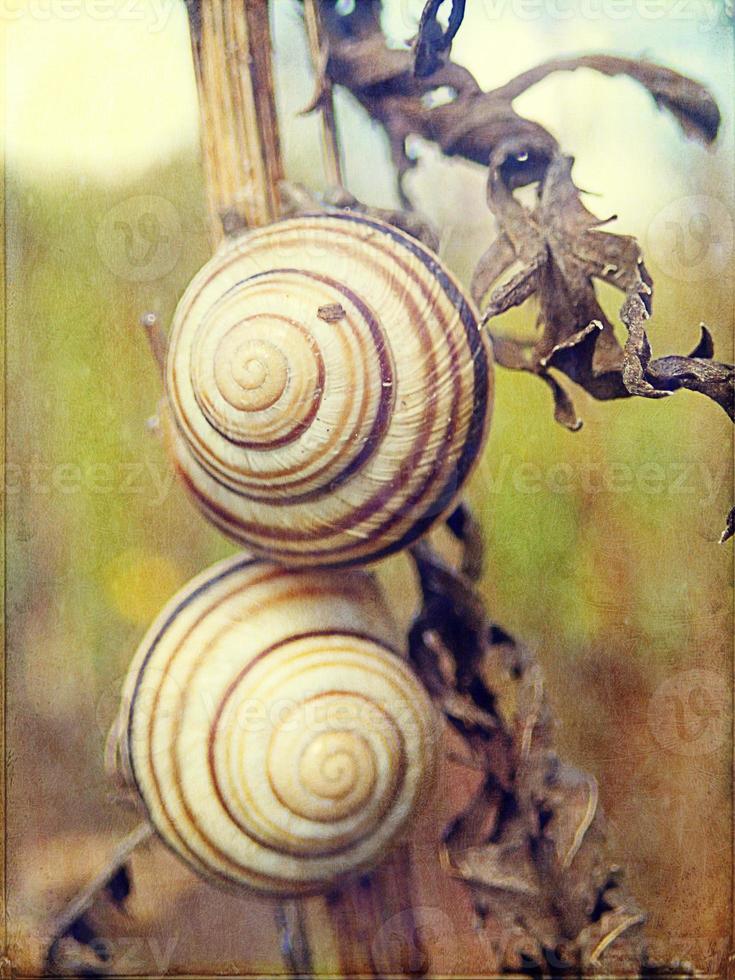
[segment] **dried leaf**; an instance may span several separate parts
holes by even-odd
[[[475,298],[480,303],[494,277],[499,278],[515,261],[522,261],[522,268],[491,293],[484,315],[485,322],[536,295],[539,304],[537,340],[529,343],[494,337],[495,358],[503,367],[535,373],[551,387],[556,420],[573,431],[582,425],[568,392],[550,372],[556,369],[599,400],[637,396],[662,399],[682,387],[698,392],[715,401],[735,420],[735,367],[713,360],[713,338],[703,325],[700,340],[689,356],[671,355],[654,359],[645,327],[650,314],[652,285],[635,239],[601,230],[602,222],[586,209],[571,176],[572,158],[557,155],[551,162],[539,188],[537,204],[530,211],[516,200],[502,173],[507,151],[500,148],[491,162],[487,200],[503,231],[481,259],[472,282]],[[619,316],[629,332],[624,350],[618,343],[612,326],[598,302],[594,281],[605,281],[627,294]]]
[[[443,32],[436,19],[440,2],[427,0],[413,51],[388,48],[380,26],[380,0],[362,0],[349,15],[341,15],[334,3],[321,2],[321,11],[329,42],[328,73],[333,82],[348,88],[373,118],[385,126],[400,179],[414,165],[405,152],[406,137],[415,134],[438,144],[446,155],[459,155],[484,166],[501,143],[513,139],[518,150],[505,164],[505,179],[515,187],[541,179],[558,148],[555,140],[544,128],[517,114],[511,105],[518,96],[553,72],[588,68],[607,75],[628,75],[648,90],[658,105],[673,112],[686,134],[711,143],[720,127],[720,112],[712,95],[700,84],[665,67],[642,61],[604,55],[554,60],[531,69],[492,92],[483,92],[470,72],[448,60],[450,43],[460,25],[465,4],[454,0],[447,32]],[[454,90],[455,98],[446,104],[427,104],[426,96],[442,86]]]
[[[638,931],[645,921],[645,917],[640,912],[621,906],[604,913],[598,921],[587,926],[579,936],[580,957],[583,967],[593,969],[598,968],[613,949],[616,942],[620,943],[629,931],[634,930]],[[610,968],[606,967],[606,973],[610,974]]]
[[[700,392],[719,404],[731,419],[735,422],[735,367],[712,360],[713,350],[712,338],[705,326],[701,327],[702,335],[694,351],[688,356],[671,355],[652,360],[650,344],[644,328],[649,312],[633,297],[626,302],[621,312],[621,318],[628,328],[629,337],[625,350],[624,375],[626,385],[632,394],[640,394],[650,397],[658,397],[682,388]]]
[[[399,179],[415,164],[406,154],[405,139],[414,134],[437,143],[446,155],[459,155],[485,166],[494,147],[510,133],[524,139],[533,150],[518,168],[521,173],[520,183],[539,179],[556,147],[556,141],[543,127],[517,114],[506,97],[483,92],[469,71],[451,62],[441,64],[427,77],[418,77],[414,72],[416,51],[389,49],[381,30],[379,0],[363,0],[349,15],[341,15],[334,4],[324,2],[320,7],[329,42],[328,73],[333,82],[348,88],[371,116],[385,127]],[[426,97],[446,86],[455,96],[450,102],[433,105]],[[429,3],[425,15],[426,24],[432,24],[434,3]],[[437,62],[429,56],[429,63],[433,69]],[[432,51],[437,41],[435,37],[429,47]],[[426,28],[434,36],[436,28]]]
[[[491,917],[503,927],[504,940],[499,955],[505,969],[545,976],[593,970],[614,963],[629,972],[641,971],[647,962],[641,931],[642,914],[620,883],[618,869],[606,860],[604,821],[598,805],[597,784],[592,777],[560,761],[554,749],[554,719],[546,696],[541,669],[527,650],[517,645],[505,631],[488,623],[480,597],[467,579],[446,565],[424,544],[413,549],[424,601],[410,636],[410,655],[429,691],[450,722],[463,736],[485,769],[485,778],[474,797],[448,827],[444,837],[444,862],[448,871],[465,882],[473,898],[479,923]],[[502,672],[515,688],[515,706],[510,715],[499,711],[495,692]]]
[[[477,581],[482,576],[484,551],[481,527],[466,504],[460,504],[447,519],[446,524],[451,533],[463,544],[464,550],[460,572],[471,581]]]
[[[626,75],[649,91],[657,105],[671,112],[687,136],[708,144],[716,138],[721,122],[720,110],[712,94],[701,84],[666,67],[642,60],[635,60],[609,55],[589,55],[581,57],[551,60],[516,77],[501,90],[507,98],[513,99],[552,73],[587,68],[609,76]]]
[[[650,303],[651,285],[635,239],[599,230],[604,223],[585,208],[571,177],[572,158],[556,154],[540,186],[537,204],[531,211],[518,203],[502,174],[509,150],[501,148],[492,160],[488,186],[488,203],[503,229],[503,244],[484,253],[472,283],[476,301],[481,302],[492,276],[498,277],[517,259],[523,263],[522,269],[492,293],[484,315],[485,322],[536,295],[539,301],[539,336],[535,343],[521,343],[505,338],[493,338],[496,355],[500,365],[537,373],[553,390],[556,419],[572,430],[582,425],[567,392],[548,372],[556,368],[599,399],[626,397],[629,393],[622,378],[623,351],[597,299],[593,279],[603,280]]]

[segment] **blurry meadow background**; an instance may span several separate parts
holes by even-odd
[[[167,323],[182,289],[209,252],[199,151],[196,97],[184,5],[170,0],[7,0],[0,13],[5,59],[7,331],[7,823],[8,955],[20,974],[33,975],[50,918],[136,819],[116,801],[103,773],[102,749],[131,653],[160,606],[189,578],[234,548],[203,521],[178,487],[149,423],[160,394],[158,375],[137,322],[152,309]],[[498,370],[492,437],[468,493],[484,528],[488,557],[482,588],[494,619],[538,651],[558,717],[561,754],[596,775],[619,862],[650,918],[648,930],[654,955],[689,959],[714,972],[731,948],[731,745],[732,545],[716,544],[733,494],[732,427],[718,406],[683,391],[666,400],[599,404],[573,391],[585,427],[573,435],[554,423],[548,389],[533,377]],[[551,77],[516,102],[518,110],[547,126],[576,159],[575,178],[596,214],[619,216],[612,228],[639,236],[657,288],[650,336],[655,354],[690,351],[702,320],[711,326],[720,360],[733,358],[733,38],[720,0],[471,1],[452,54],[489,88],[549,57],[601,51],[651,58],[707,83],[720,100],[725,124],[713,152],[690,142],[632,81],[579,72]],[[263,901],[224,895],[199,882],[157,845],[135,858],[134,918],[109,933],[127,972],[277,973],[282,970],[271,911]],[[421,162],[407,185],[418,206],[442,231],[442,254],[464,280],[495,229],[484,203],[484,171],[418,146]],[[488,969],[488,935],[475,936],[461,888],[435,875],[435,834],[455,811],[442,791],[415,844],[423,871],[418,899],[436,954],[435,973],[475,973]],[[296,3],[274,0],[275,60],[287,176],[317,190],[324,188],[317,119],[295,115],[311,98],[313,83]],[[341,92],[338,110],[350,190],[370,205],[389,206],[397,202],[383,133]],[[415,33],[421,0],[386,0],[386,28],[398,42]],[[321,900],[309,901],[318,970],[334,970],[334,946]],[[529,333],[535,313],[529,304],[504,320],[504,330]],[[407,562],[396,557],[378,570],[387,583],[407,582]],[[606,308],[613,315],[620,297],[605,291]],[[407,622],[409,604],[395,612]]]

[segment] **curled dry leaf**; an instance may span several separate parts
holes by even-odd
[[[651,348],[644,327],[649,312],[637,297],[629,297],[621,311],[621,318],[628,328],[629,334],[624,353],[623,376],[628,392],[646,397],[660,397],[682,388],[702,393],[721,406],[732,421],[735,421],[735,366],[713,360],[714,350],[712,339],[708,329],[701,324],[701,340],[689,356],[670,355],[651,360]],[[719,541],[723,543],[735,534],[735,507],[729,513]]]
[[[518,169],[526,183],[539,178],[556,147],[556,141],[543,127],[518,115],[512,107],[510,99],[501,94],[483,91],[469,71],[447,60],[445,50],[436,70],[429,76],[417,75],[414,70],[418,50],[400,50],[388,47],[380,26],[380,0],[363,0],[347,15],[341,16],[335,3],[322,2],[321,9],[329,46],[327,70],[333,82],[348,89],[372,117],[385,128],[400,181],[415,163],[406,153],[406,141],[409,136],[418,135],[438,144],[445,154],[461,156],[485,166],[493,148],[509,133],[525,137],[539,155],[527,158]],[[433,23],[436,4],[429,4],[423,19],[425,33],[433,35],[440,29],[426,26]],[[434,102],[431,97],[441,90],[448,98]],[[420,71],[426,66],[419,61]]]
[[[554,397],[555,419],[573,431],[582,426],[567,389],[550,372],[555,369],[599,400],[636,396],[661,399],[682,388],[699,392],[720,405],[735,421],[735,367],[715,360],[711,334],[702,324],[700,341],[688,356],[675,355],[653,358],[645,326],[651,312],[652,284],[635,238],[600,230],[604,224],[585,208],[571,176],[572,159],[559,154],[553,158],[539,187],[536,205],[531,210],[518,203],[502,172],[507,158],[518,154],[519,148],[512,144],[498,149],[491,162],[488,184],[488,203],[502,231],[481,258],[473,276],[472,291],[479,304],[493,285],[516,262],[522,268],[491,292],[484,313],[485,322],[534,296],[538,299],[537,339],[525,342],[494,336],[495,359],[504,367],[532,372],[548,384]],[[616,338],[614,328],[599,304],[594,281],[608,282],[626,295],[619,315],[629,334],[623,348]],[[720,540],[725,541],[733,532],[730,522]]]
[[[650,93],[659,108],[668,110],[674,117],[687,137],[709,144],[716,138],[721,122],[720,110],[712,94],[701,84],[666,67],[642,60],[636,60],[608,55],[587,55],[579,57],[560,59],[553,59],[517,76],[499,91],[504,93],[507,98],[514,98],[551,74],[560,71],[574,71],[583,67],[608,76],[627,76],[635,81]]]
[[[600,230],[605,223],[586,209],[571,178],[572,158],[558,154],[553,158],[539,187],[537,204],[531,211],[517,201],[503,174],[507,159],[521,152],[515,144],[506,144],[498,149],[491,160],[487,201],[502,230],[499,237],[482,256],[473,276],[472,292],[478,302],[515,261],[523,268],[492,293],[484,313],[485,322],[536,295],[539,304],[537,340],[527,343],[498,338],[494,340],[497,361],[505,367],[533,372],[549,384],[554,395],[556,419],[573,430],[581,425],[568,394],[549,371],[554,367],[599,399],[621,398],[629,394],[622,377],[623,351],[615,336],[614,329],[597,300],[593,279],[605,281],[648,306],[651,298],[651,281],[634,238]]]
[[[444,865],[449,872],[464,881],[471,892],[479,924],[490,916],[502,926],[503,942],[496,952],[504,969],[546,975],[610,973],[613,968],[636,974],[649,969],[642,928],[645,917],[621,882],[621,871],[606,858],[605,829],[594,778],[561,761],[554,748],[554,719],[545,692],[541,669],[529,652],[488,620],[481,600],[470,581],[446,565],[423,543],[413,549],[424,604],[411,630],[409,645],[413,662],[448,723],[462,735],[485,774],[478,791],[444,833]],[[513,697],[499,697],[502,681],[511,688]]]
[[[697,391],[719,403],[732,419],[735,409],[735,369],[715,360],[711,333],[703,325],[700,341],[690,355],[653,358],[644,325],[651,312],[652,284],[635,238],[599,230],[604,223],[585,208],[571,177],[572,158],[556,155],[539,186],[538,200],[532,211],[520,205],[503,178],[503,166],[508,154],[517,153],[517,148],[500,148],[491,162],[487,201],[503,230],[477,264],[471,289],[479,303],[493,284],[517,261],[523,268],[491,293],[483,315],[486,322],[535,295],[539,303],[537,340],[525,343],[497,337],[493,341],[499,363],[509,368],[530,371],[544,379],[553,389],[557,419],[574,430],[581,425],[566,391],[548,371],[554,367],[598,399],[638,396],[661,398],[682,387]],[[599,304],[595,290],[595,280],[607,282],[627,294],[620,314],[629,336],[624,348],[617,342],[613,326]]]
[[[628,328],[629,334],[625,349],[623,372],[626,387],[630,393],[647,397],[659,397],[683,387],[704,394],[722,407],[731,420],[735,421],[735,367],[713,360],[714,350],[711,336],[707,328],[702,324],[700,341],[688,356],[669,355],[656,359],[651,359],[651,349],[644,327],[649,315],[645,306],[638,297],[631,296],[621,309],[621,318]]]

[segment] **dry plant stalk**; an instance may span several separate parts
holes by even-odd
[[[188,2],[193,52],[201,115],[202,150],[212,233],[215,242],[246,227],[257,227],[274,221],[280,214],[279,186],[283,176],[271,65],[271,43],[267,0],[207,0],[207,3]]]

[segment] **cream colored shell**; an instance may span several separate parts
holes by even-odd
[[[374,580],[363,572],[295,571],[239,557],[213,567],[175,597],[148,632],[131,666],[123,693],[120,728],[123,771],[140,795],[156,829],[173,850],[204,876],[226,885],[240,885],[271,894],[297,894],[328,890],[343,876],[374,866],[406,829],[426,799],[432,783],[436,757],[435,714],[423,688],[399,653],[400,643]]]
[[[169,442],[180,474],[209,519],[255,554],[288,564],[339,565],[371,561],[408,545],[448,510],[466,480],[484,442],[490,415],[492,378],[489,344],[479,326],[473,304],[437,257],[416,240],[389,225],[363,216],[340,213],[288,220],[255,231],[224,247],[195,277],[180,302],[173,320],[166,370]]]

